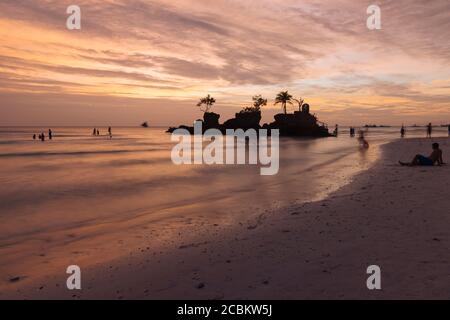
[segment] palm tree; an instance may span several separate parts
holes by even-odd
[[[283,91],[277,94],[275,101],[275,105],[280,104],[281,102],[284,113],[287,114],[287,104],[292,104],[292,102],[293,96],[288,93],[288,91]]]
[[[299,108],[299,111],[302,111],[302,107],[304,103],[304,99],[302,98],[298,98],[300,99],[292,99],[298,104]]]
[[[199,108],[200,106],[200,110],[206,113],[208,113],[214,104],[215,104],[216,100],[208,94],[208,96],[204,98],[200,99],[200,100],[197,105]],[[204,109],[203,107],[204,105]]]

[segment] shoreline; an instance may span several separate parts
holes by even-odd
[[[178,235],[182,240],[186,236],[185,244],[177,246],[178,240],[162,244],[158,252],[149,247],[144,247],[122,259],[82,269],[84,290],[70,293],[65,287],[66,275],[62,273],[28,285],[9,284],[10,289],[0,294],[0,298],[46,299],[51,298],[70,299],[74,298],[93,299],[101,298],[124,299],[271,299],[326,299],[429,298],[448,299],[450,283],[448,250],[450,238],[448,229],[450,202],[445,196],[450,182],[449,167],[431,168],[401,168],[396,165],[397,160],[407,160],[416,154],[429,150],[430,139],[404,139],[382,146],[382,155],[372,167],[354,177],[352,182],[329,195],[326,199],[264,213],[237,226],[199,225],[202,241],[191,241],[192,227],[187,224]],[[366,289],[367,267],[374,264],[381,265],[383,290],[374,292]],[[439,138],[444,151],[444,162],[450,153],[448,138]],[[430,212],[425,213],[425,204]],[[435,178],[440,182],[434,186]],[[422,196],[427,202],[421,202]]]

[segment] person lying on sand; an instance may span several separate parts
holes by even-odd
[[[433,150],[432,154],[428,157],[426,157],[422,155],[416,155],[414,159],[413,159],[411,163],[406,163],[399,161],[399,163],[403,166],[434,166],[436,162],[438,166],[440,166],[444,164],[442,155],[443,155],[442,151],[439,147],[439,143],[434,143],[432,146]]]

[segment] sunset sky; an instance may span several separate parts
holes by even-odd
[[[293,95],[304,97],[321,120],[331,124],[358,125],[368,123],[389,124],[450,123],[450,0],[397,0],[393,1],[317,0],[72,0],[0,0],[0,125],[136,125],[147,119],[154,125],[172,125],[191,122],[202,115],[194,105],[199,98],[209,93],[218,100],[214,110],[222,115],[222,121],[250,102],[253,95],[260,94],[270,99],[264,113],[264,121],[270,121],[273,114],[282,109],[273,105],[273,98],[279,90],[289,90]],[[66,8],[74,3],[82,9],[82,31],[66,29]],[[367,7],[372,4],[380,5],[382,12],[382,30],[367,30]]]

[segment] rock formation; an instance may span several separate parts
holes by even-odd
[[[326,125],[319,122],[316,116],[310,113],[310,105],[304,104],[301,111],[297,111],[292,114],[279,114],[275,115],[275,121],[269,124],[264,124],[261,128],[260,124],[261,118],[261,111],[255,111],[251,112],[243,111],[236,114],[234,118],[226,121],[222,124],[219,123],[220,115],[215,113],[206,112],[203,117],[203,126],[203,130],[213,129],[217,129],[225,134],[227,129],[231,129],[235,130],[240,129],[246,130],[251,129],[259,130],[260,129],[278,129],[280,132],[280,136],[315,137],[329,137],[331,136]],[[194,128],[187,126],[180,126],[179,129],[185,129],[194,135]],[[167,132],[171,133],[178,129],[171,127]]]

